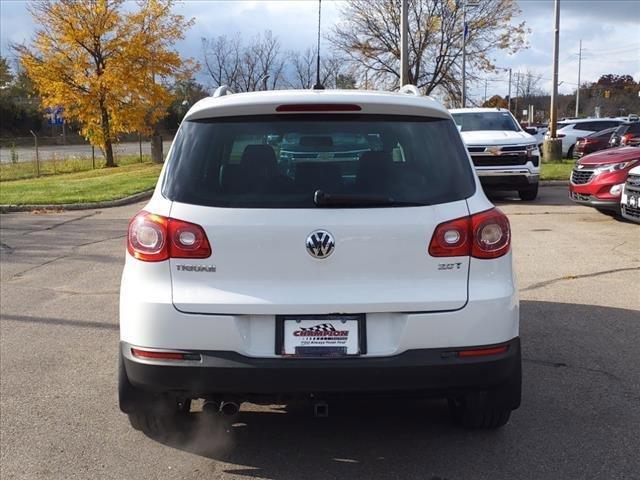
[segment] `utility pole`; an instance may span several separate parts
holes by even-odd
[[[511,94],[512,74],[512,70],[513,69],[509,68],[509,75],[508,98],[508,110],[511,111]]]
[[[462,61],[462,108],[466,108],[466,40],[467,34],[466,11],[466,0],[463,0],[463,38]]]
[[[556,161],[562,159],[562,139],[557,138],[557,107],[558,85],[559,39],[560,13],[560,0],[555,0],[554,11],[554,44],[552,69],[553,69],[549,127],[550,137],[543,145],[543,156],[546,161]]]
[[[552,139],[557,138],[557,106],[558,84],[558,73],[559,51],[559,35],[560,13],[560,0],[555,0],[554,11],[554,25],[553,62],[552,87],[550,113],[550,135]]]
[[[484,101],[486,104],[487,100],[487,80],[485,77],[484,94]]]
[[[409,76],[408,42],[408,36],[409,32],[408,23],[408,0],[402,0],[401,7],[401,43],[400,60],[401,64],[400,87],[402,87],[410,83]]]
[[[581,66],[582,44],[582,40],[580,40],[579,55],[578,76],[578,82],[576,93],[576,100],[575,117],[579,117],[579,112],[580,92],[580,88]]]
[[[516,72],[516,82],[515,99],[515,103],[514,112],[517,120],[519,116],[518,111],[518,105],[519,85],[520,76],[519,72]]]

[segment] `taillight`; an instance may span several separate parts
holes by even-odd
[[[168,229],[168,218],[143,211],[133,217],[129,224],[127,245],[129,253],[137,259],[145,261],[162,261],[169,258],[167,237]]]
[[[198,225],[175,219],[169,218],[169,229],[171,241],[169,256],[172,258],[208,258],[211,254],[211,248],[203,228]]]
[[[633,134],[631,133],[627,133],[621,137],[621,145],[626,145],[628,141],[632,139],[633,138]]]
[[[198,225],[187,222],[150,213],[145,211],[140,211],[131,221],[129,225],[127,247],[130,254],[139,260],[151,262],[165,261],[169,258],[208,258],[211,254],[211,248],[204,230]]]
[[[484,259],[496,258],[502,256],[508,252],[510,247],[510,227],[508,219],[499,209],[495,208],[471,216],[473,241],[471,256]]]
[[[495,208],[475,214],[469,217],[464,217],[442,223],[436,227],[428,249],[430,255],[434,257],[444,257],[467,256],[483,259],[497,258],[507,253],[510,247],[510,227],[507,217],[499,210]]]
[[[435,230],[429,246],[429,255],[436,257],[468,256],[470,251],[469,233],[470,229],[470,217],[463,217],[438,225]]]

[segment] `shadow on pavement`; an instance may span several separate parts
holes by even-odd
[[[170,447],[231,464],[223,467],[226,474],[274,479],[370,478],[383,479],[410,478],[433,480],[473,478],[598,478],[597,471],[609,478],[630,478],[640,470],[638,426],[640,422],[640,374],[628,366],[639,364],[640,321],[638,311],[595,306],[532,301],[522,301],[521,306],[521,333],[523,345],[523,404],[506,427],[497,431],[469,431],[453,425],[449,419],[446,403],[441,400],[381,400],[331,404],[329,418],[312,418],[310,409],[287,411],[285,406],[262,411],[242,411],[233,427],[210,423],[203,414],[193,413],[187,431],[170,433],[156,440]]]

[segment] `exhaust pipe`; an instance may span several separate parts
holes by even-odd
[[[206,400],[203,405],[202,408],[203,413],[210,415],[213,415],[219,412],[220,408],[220,403],[212,400]]]
[[[314,403],[314,416],[317,417],[328,417],[329,415],[329,407],[326,401],[319,401]]]
[[[238,403],[234,402],[229,402],[225,401],[220,404],[219,411],[223,414],[229,416],[234,416],[238,414],[240,407]]]

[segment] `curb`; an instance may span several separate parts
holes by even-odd
[[[79,210],[98,209],[122,206],[127,205],[151,198],[154,189],[151,189],[119,199],[108,201],[68,204],[54,204],[32,205],[0,205],[0,213],[21,212],[39,210]]]
[[[541,187],[556,186],[569,186],[569,181],[567,180],[544,180],[539,182],[539,186]]]

